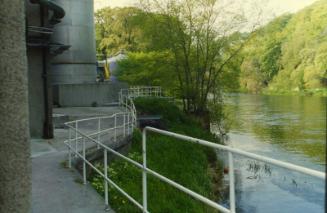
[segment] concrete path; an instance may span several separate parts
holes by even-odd
[[[88,184],[86,185],[81,184],[82,176],[74,169],[70,169],[66,168],[64,163],[67,158],[66,150],[62,147],[59,148],[51,144],[53,141],[45,140],[32,140],[31,142],[32,154],[32,213],[102,213],[106,212],[113,213],[113,210],[105,211],[104,199]]]
[[[89,184],[83,185],[81,175],[74,169],[67,169],[64,162],[67,160],[67,149],[63,142],[68,136],[68,129],[55,129],[55,139],[50,140],[34,139],[31,140],[32,174],[32,213],[105,213],[114,213],[113,209],[105,210],[104,200]],[[67,110],[72,114],[82,116],[82,111],[88,111],[85,116],[104,113],[109,112],[113,113],[122,110],[120,109],[105,109],[101,108],[97,113],[95,108],[90,110],[85,108],[75,111],[71,108]],[[66,110],[62,109],[59,111],[64,114]]]

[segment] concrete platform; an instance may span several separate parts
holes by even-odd
[[[104,199],[88,184],[84,185],[81,182],[82,176],[74,169],[69,169],[65,167],[63,162],[67,159],[67,150],[63,147],[58,147],[58,141],[54,143],[57,146],[52,146],[53,140],[31,140],[32,172],[32,213],[92,213],[102,213],[106,212],[113,213],[114,211],[110,209],[105,211]]]
[[[68,138],[68,129],[55,129],[55,138],[50,140],[34,139],[31,140],[32,174],[32,213],[106,213],[114,213],[113,209],[105,209],[104,199],[89,184],[83,185],[81,175],[74,169],[70,169],[65,166],[65,162],[67,159],[67,149],[63,142]],[[55,113],[68,115],[72,118],[81,117],[90,117],[98,115],[110,115],[117,112],[119,112],[123,109],[112,107],[82,107],[78,108],[64,108],[56,109]],[[111,145],[115,146],[118,144],[113,144]]]

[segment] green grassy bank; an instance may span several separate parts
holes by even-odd
[[[147,164],[149,168],[215,201],[219,201],[219,187],[221,186],[222,172],[220,164],[213,149],[209,149],[198,145],[156,134],[149,133],[147,143]],[[167,130],[215,142],[219,141],[208,131],[203,129],[197,120],[184,114],[177,106],[164,100],[150,98],[142,99],[135,99],[135,103],[138,113],[143,114],[156,115],[160,114],[163,116],[162,121],[162,126]],[[197,201],[165,183],[162,182],[148,174],[148,207],[150,212],[161,213],[201,213],[218,212]],[[123,160],[117,159],[112,162],[109,166],[109,177],[140,203],[142,203],[142,175],[141,171],[129,163]],[[141,211],[118,192],[113,187],[109,187],[109,198],[111,207],[118,213],[132,213]],[[141,163],[142,162],[141,149],[141,134],[140,130],[135,130],[132,139],[132,145],[127,156]],[[94,173],[90,178],[92,185],[97,191],[103,195],[104,191],[103,184],[103,179]],[[100,164],[98,168],[103,168]]]

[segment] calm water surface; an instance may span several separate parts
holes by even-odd
[[[228,116],[228,122],[230,129],[228,136],[228,145],[244,150],[314,169],[325,172],[326,156],[326,98],[314,97],[284,96],[272,96],[241,94],[227,94],[225,98],[225,110]],[[237,204],[238,212],[253,213],[306,213],[325,212],[325,185],[324,181],[295,172],[291,172],[280,168],[240,157],[236,157],[236,176]]]

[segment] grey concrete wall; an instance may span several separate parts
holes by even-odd
[[[52,84],[56,85],[59,84],[71,84],[92,83],[96,83],[96,56],[95,35],[93,9],[93,0],[54,0],[54,2],[63,7],[66,12],[66,14],[61,23],[57,24],[54,29],[55,29],[54,33],[52,36],[52,41],[61,43],[72,46],[68,50],[53,58],[52,64],[53,64],[51,73],[52,79]]]
[[[58,95],[58,102],[61,107],[75,107],[79,106],[81,107],[88,106],[86,107],[92,106],[92,103],[96,103],[98,106],[102,106],[107,103],[118,102],[118,94],[121,88],[126,88],[129,86],[125,83],[115,82],[116,83],[108,82],[101,83],[77,84],[72,84],[58,85],[57,91]]]
[[[43,126],[45,118],[45,111],[44,90],[42,74],[43,70],[43,55],[42,48],[28,48],[27,52],[28,60],[28,80],[29,102],[29,110],[30,130],[30,134],[32,138],[42,138],[43,134]],[[40,13],[40,4],[33,4],[26,0],[26,16],[29,26],[41,26]]]
[[[32,138],[41,138],[43,134],[43,126],[45,118],[44,90],[42,74],[42,69],[43,65],[42,60],[42,51],[39,49],[30,49],[27,51],[28,55],[28,80],[29,102],[29,110],[30,130],[30,134]]]
[[[0,213],[23,213],[30,212],[30,162],[28,112],[27,59],[26,57],[25,26],[25,7],[24,0],[0,0],[0,84]]]

